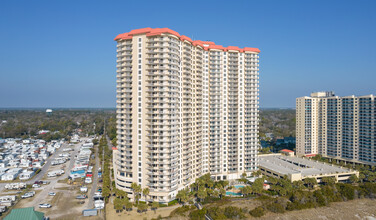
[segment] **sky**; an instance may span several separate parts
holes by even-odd
[[[276,107],[287,108],[295,107],[295,99],[317,91],[334,91],[338,96],[376,94],[376,1],[317,0],[313,1],[289,0],[207,1],[203,0],[199,1],[102,1],[70,0],[58,1],[2,0],[0,4],[0,108],[19,107],[66,108],[107,108],[116,106],[116,42],[112,40],[118,34],[145,27],[160,28],[167,27],[195,40],[209,40],[224,46],[255,47],[260,48],[260,108]]]

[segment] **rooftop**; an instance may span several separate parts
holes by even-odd
[[[272,170],[276,172],[284,175],[300,173],[302,178],[311,176],[320,175],[334,174],[339,173],[344,173],[353,172],[349,169],[337,166],[331,165],[316,161],[303,158],[296,157],[292,157],[281,155],[263,155],[259,157],[259,163],[260,167],[264,167],[267,169]]]
[[[19,219],[26,220],[43,220],[44,218],[44,214],[43,212],[39,212],[34,210],[34,207],[29,207],[27,208],[13,209],[9,215],[4,218],[4,220],[21,220]]]
[[[134,35],[145,34],[147,35],[145,36],[156,36],[164,34],[168,34],[173,35],[177,37],[182,41],[185,41],[190,43],[194,46],[199,46],[203,48],[205,50],[215,49],[225,51],[229,51],[229,50],[241,52],[245,52],[247,51],[260,53],[260,50],[257,48],[248,48],[250,47],[241,48],[234,46],[232,46],[224,47],[220,45],[216,45],[214,42],[197,40],[193,40],[187,36],[181,35],[179,33],[168,28],[154,28],[147,27],[149,28],[136,29],[132,30],[129,32],[117,35],[114,40],[116,41],[119,40],[123,40],[132,39]]]

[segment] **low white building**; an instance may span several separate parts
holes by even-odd
[[[27,180],[34,176],[35,174],[35,172],[33,171],[27,171],[25,172],[21,172],[23,173],[19,174],[19,179],[22,180]]]
[[[6,173],[2,175],[1,178],[2,181],[8,181],[15,180],[19,174],[17,173]]]
[[[33,162],[32,165],[33,167],[38,168],[42,168],[44,164],[44,161],[35,161],[37,162]]]
[[[21,168],[27,168],[31,166],[31,162],[29,161],[24,161],[20,163],[19,166]]]

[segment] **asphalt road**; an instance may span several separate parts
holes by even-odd
[[[67,178],[69,174],[71,169],[73,168],[74,162],[74,158],[77,154],[81,143],[79,143],[74,145],[75,150],[70,152],[71,158],[69,162],[69,166],[66,167],[64,171],[65,171],[64,175],[63,175],[48,181],[51,182],[47,185],[42,185],[41,189],[43,190],[35,196],[33,200],[26,204],[25,203],[25,207],[32,206],[36,207],[37,208],[39,204],[44,203],[47,197],[49,192],[56,192],[55,187],[57,181]],[[46,170],[43,172],[46,173],[49,167],[49,165]],[[43,176],[38,177],[39,179],[43,178],[44,174]],[[32,181],[33,182],[37,181],[36,180],[36,179]],[[54,155],[59,155],[55,153]],[[61,147],[59,150],[62,149]]]
[[[98,152],[96,152],[95,157],[95,163],[93,175],[93,181],[92,185],[91,190],[88,196],[89,202],[87,204],[86,208],[89,209],[94,208],[94,199],[93,201],[94,193],[95,193],[97,189],[98,179],[98,171],[99,163]],[[98,148],[96,147],[95,147],[96,149]]]
[[[42,179],[43,177],[47,172],[51,165],[52,160],[54,160],[59,154],[63,152],[63,149],[67,147],[69,145],[65,143],[53,154],[53,155],[48,158],[45,164],[42,168],[40,172],[33,178],[32,179],[27,181],[26,183],[28,184],[32,184],[36,181],[38,181]]]

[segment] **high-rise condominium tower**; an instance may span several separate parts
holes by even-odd
[[[376,163],[376,104],[374,95],[360,96],[361,97],[351,96],[341,97],[335,96],[333,92],[319,92],[311,94],[311,97],[305,97],[297,98],[296,103],[296,149],[298,155],[316,154],[320,154],[327,157],[338,158],[351,161],[372,164]]]
[[[118,35],[115,39],[117,44],[117,149],[114,154],[115,180],[117,187],[132,194],[131,183],[133,182],[150,189],[149,198],[155,201],[167,202],[175,198],[178,190],[188,186],[205,173],[210,173],[216,180],[237,179],[244,172],[249,173],[257,169],[258,127],[258,67],[259,49],[253,48],[223,47],[212,42],[194,41],[167,28],[157,29],[145,28]]]

